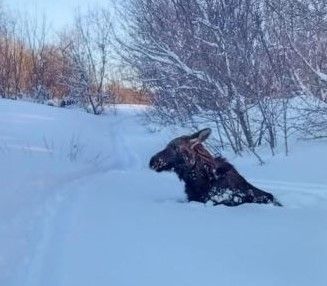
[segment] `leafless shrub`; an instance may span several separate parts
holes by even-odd
[[[81,102],[87,110],[95,114],[101,114],[104,110],[104,104],[109,102],[110,91],[108,88],[108,84],[110,76],[110,63],[109,59],[112,36],[112,25],[110,13],[104,9],[98,9],[94,10],[90,10],[84,15],[78,13],[75,19],[73,30],[68,33],[62,35],[61,50],[63,55],[71,64],[71,70],[62,78],[65,85],[69,86],[71,92],[71,97],[75,98],[77,102]]]
[[[288,141],[294,128],[290,113],[290,102],[299,95],[303,95],[323,98],[326,93],[327,67],[326,49],[327,3],[321,0],[290,1],[282,0],[275,1],[265,0],[223,1],[175,0],[165,1],[133,0],[122,9],[123,21],[128,23],[126,30],[129,40],[120,40],[122,58],[135,70],[135,74],[148,89],[153,93],[152,102],[155,108],[148,116],[165,124],[176,123],[191,126],[197,126],[196,118],[201,116],[216,126],[220,146],[227,146],[239,154],[247,149],[257,155],[256,148],[267,142],[273,154],[279,144],[283,144],[286,155],[289,151]]]

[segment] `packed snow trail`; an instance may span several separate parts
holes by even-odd
[[[1,125],[0,130],[6,151],[1,153],[2,159],[13,163],[1,165],[1,172],[5,175],[1,182],[0,213],[1,226],[0,231],[0,285],[43,286],[101,285],[132,286],[230,285],[297,286],[307,285],[325,286],[327,259],[327,178],[319,173],[325,161],[321,154],[327,154],[326,145],[304,146],[291,158],[277,157],[272,159],[267,166],[260,167],[248,158],[238,158],[233,160],[240,172],[252,182],[274,193],[284,204],[284,208],[256,205],[245,205],[235,208],[215,207],[194,203],[186,203],[182,184],[172,173],[158,174],[147,169],[150,156],[159,150],[173,137],[186,131],[166,129],[152,134],[141,123],[136,111],[129,107],[119,107],[117,116],[110,112],[107,116],[96,117],[78,111],[57,109],[25,103],[0,101],[0,122],[7,122],[11,126]],[[310,158],[318,168],[302,170],[301,166],[311,164]],[[23,151],[17,150],[14,146],[20,145]],[[41,143],[44,136],[49,143]]]

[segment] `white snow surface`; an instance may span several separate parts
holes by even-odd
[[[147,167],[150,157],[165,146],[172,138],[184,134],[186,130],[166,128],[154,132],[142,123],[139,114],[142,109],[131,106],[121,107],[102,116],[93,116],[78,110],[68,110],[16,101],[0,100],[0,286],[81,286],[85,285],[142,286],[243,285],[278,286],[327,285],[327,177],[326,173],[327,141],[296,142],[289,157],[278,155],[274,157],[265,156],[267,164],[260,166],[250,157],[235,158],[231,153],[224,154],[250,182],[272,193],[283,203],[284,207],[250,204],[235,207],[213,206],[185,202],[184,186],[173,173],[154,173]]]

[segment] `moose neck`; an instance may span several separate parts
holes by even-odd
[[[182,164],[178,166],[176,166],[175,171],[179,177],[181,179],[188,183],[189,180],[193,181],[197,179],[210,180],[211,176],[216,168],[216,162],[214,157],[206,150],[202,144],[197,144],[192,151],[192,160],[186,160],[187,163]],[[194,163],[189,163],[192,162]]]
[[[175,168],[175,171],[178,176],[185,184],[185,190],[188,200],[190,201],[207,202],[208,194],[212,187],[212,181],[208,179],[208,174],[204,168],[197,161],[193,167],[188,167],[184,165],[179,166]]]
[[[186,186],[186,191],[189,200],[204,202],[207,195],[211,188],[212,188],[214,175],[214,168],[216,167],[215,160],[207,150],[201,145],[197,147],[194,151],[194,155],[195,163],[191,165],[189,164],[184,164],[176,166],[174,170],[180,179],[184,181]]]

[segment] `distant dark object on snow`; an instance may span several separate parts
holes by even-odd
[[[205,203],[211,201],[214,205],[221,204],[229,206],[236,206],[245,203],[253,203],[281,205],[272,194],[261,190],[255,187],[245,180],[238,172],[233,165],[227,162],[225,158],[219,157],[215,158],[206,150],[202,144],[210,135],[211,129],[207,128],[188,136],[182,136],[175,139],[170,142],[165,149],[153,156],[150,161],[150,168],[158,172],[165,171],[173,171],[177,174],[179,178],[185,182],[185,191],[189,201],[195,201]]]

